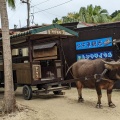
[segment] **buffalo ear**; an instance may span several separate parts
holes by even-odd
[[[112,65],[104,64],[105,68],[109,70],[112,70],[113,68],[113,66]]]

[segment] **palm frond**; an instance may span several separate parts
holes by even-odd
[[[12,8],[13,9],[15,9],[15,0],[5,0],[8,2],[8,6]]]

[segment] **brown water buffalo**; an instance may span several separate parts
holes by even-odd
[[[107,89],[108,104],[110,108],[111,107],[114,108],[115,106],[112,101],[111,99],[111,95],[114,84],[116,80],[120,80],[120,62],[116,61],[118,62],[113,61],[109,62],[103,61],[103,59],[88,60],[84,59],[86,60],[80,60],[76,62],[68,69],[67,73],[72,67],[72,74],[74,78],[79,78],[80,80],[76,82],[77,89],[78,93],[78,100],[79,102],[83,102],[84,100],[82,96],[82,90],[83,86],[85,86],[91,88],[95,87],[96,88],[97,96],[98,94],[98,99],[96,107],[98,108],[102,108],[101,99],[102,96],[101,89]]]

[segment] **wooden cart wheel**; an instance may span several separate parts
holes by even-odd
[[[25,100],[30,100],[32,97],[32,90],[31,86],[25,85],[23,87],[23,96]]]
[[[56,95],[58,95],[63,91],[60,90],[58,91],[54,91],[52,92]]]
[[[56,90],[58,91],[53,91],[53,92],[55,95],[59,95],[62,91],[63,90]],[[61,85],[54,85],[51,87],[59,87]]]

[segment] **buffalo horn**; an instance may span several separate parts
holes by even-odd
[[[120,62],[118,60],[117,62],[113,61],[109,62],[102,60],[105,64],[112,65],[120,65]]]

